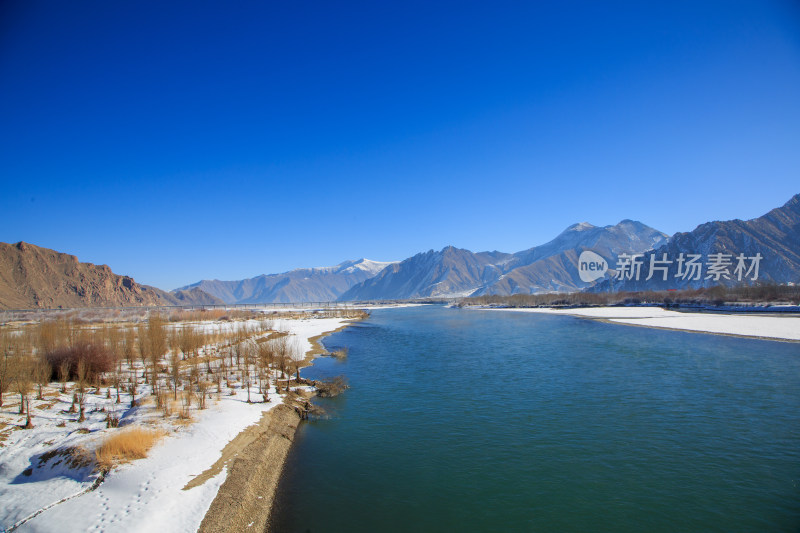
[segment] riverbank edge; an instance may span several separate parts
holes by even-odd
[[[770,341],[774,342],[795,343],[800,343],[800,340],[787,338],[762,336],[710,331],[686,329],[682,328],[642,324],[611,319],[594,317],[590,317],[575,315],[567,315],[572,317],[602,322],[610,324],[651,329],[656,329],[666,331],[674,331],[690,333],[731,337],[745,339]]]
[[[270,518],[276,493],[301,417],[293,403],[298,397],[294,394],[288,394],[283,403],[264,413],[255,428],[256,438],[242,449],[229,466],[227,475],[205,515],[198,529],[198,533],[231,533],[251,529],[255,531],[270,531]],[[328,336],[343,330],[359,319],[348,320],[338,328],[309,338],[312,348],[306,352],[302,367],[311,366],[315,357],[327,353],[320,342]]]
[[[600,322],[609,324],[661,330],[700,334],[723,336],[747,339],[791,343],[800,343],[800,340],[791,338],[763,336],[748,334],[742,334],[694,329],[646,324],[631,322],[631,320],[637,320],[637,318],[613,317],[598,317],[582,315],[577,312],[573,313],[567,312],[551,312],[546,308],[539,308],[538,313],[562,316],[569,316],[575,318]],[[462,309],[520,312],[529,308],[510,308],[494,307],[466,306]],[[679,311],[685,314],[690,314],[690,312],[684,311]],[[746,312],[738,316],[747,316]],[[579,311],[582,307],[573,308]],[[751,315],[754,316],[765,316],[763,315]]]

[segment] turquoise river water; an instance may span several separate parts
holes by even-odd
[[[649,531],[800,531],[800,344],[638,328],[561,316],[427,307],[374,310],[370,318],[325,339],[326,348],[349,347],[345,362],[321,357],[303,373],[312,378],[345,374],[352,388],[338,398],[318,401],[331,416],[301,425],[283,475],[272,516],[275,532],[338,532]]]

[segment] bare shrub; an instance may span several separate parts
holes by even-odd
[[[55,380],[58,376],[52,373],[61,371],[61,365],[65,364],[68,369],[67,375],[74,380],[77,376],[78,362],[82,360],[86,366],[86,378],[90,381],[94,381],[103,373],[113,370],[115,363],[112,353],[102,344],[79,341],[68,347],[57,348],[45,354],[45,358],[51,369],[51,379]]]
[[[56,320],[45,320],[39,323],[37,330],[37,346],[41,353],[45,353],[53,351],[59,347],[69,344],[75,333],[74,324],[62,319]]]
[[[317,392],[320,397],[333,397],[338,395],[345,391],[349,386],[345,377],[340,375],[316,382],[316,386]]]
[[[187,420],[191,419],[192,392],[186,389],[181,396],[181,406],[178,412],[178,418],[181,420]]]
[[[157,391],[155,396],[156,402],[156,408],[163,411],[164,417],[169,417],[172,413],[172,407],[171,403],[169,399],[169,391],[164,390]]]
[[[120,417],[116,410],[115,406],[111,405],[107,413],[106,420],[107,428],[115,428],[119,426]]]

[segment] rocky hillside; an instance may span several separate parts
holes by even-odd
[[[22,242],[14,244],[0,243],[0,309],[29,309],[34,308],[132,306],[198,304],[223,303],[201,291],[185,291],[180,294],[171,294],[156,288],[136,283],[133,278],[114,274],[108,266],[79,262],[77,257]]]

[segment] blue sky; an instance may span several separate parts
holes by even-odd
[[[546,242],[572,223],[613,224],[624,218],[637,219],[667,233],[690,230],[706,220],[757,217],[800,191],[800,7],[793,1],[649,2],[46,2],[10,0],[0,6],[0,242],[25,241],[72,254],[167,290],[204,278],[235,279],[358,258],[396,260],[451,244],[473,250],[517,251]]]

